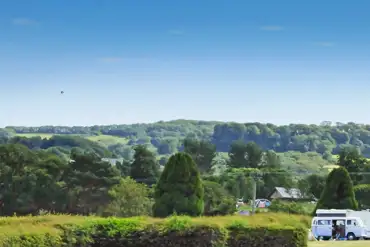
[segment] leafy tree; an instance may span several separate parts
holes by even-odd
[[[116,166],[117,168],[120,172],[121,176],[125,177],[130,175],[131,169],[131,162],[128,161],[124,159],[123,158],[122,162],[116,162]]]
[[[97,211],[100,207],[105,205],[109,200],[108,192],[110,188],[119,182],[120,174],[117,168],[113,166],[109,163],[101,160],[99,156],[94,153],[90,153],[86,152],[82,153],[78,152],[72,152],[71,159],[69,166],[64,175],[63,180],[66,186],[65,187],[67,199],[67,210],[74,213],[87,214]]]
[[[326,181],[326,177],[321,175],[314,174],[310,174],[306,179],[308,183],[308,193],[312,194],[315,198],[320,198],[321,194],[324,190]]]
[[[277,169],[281,168],[281,162],[280,157],[273,151],[269,150],[263,153],[264,160],[264,164],[263,165],[267,168],[273,169]]]
[[[139,183],[132,179],[127,177],[120,180],[120,183],[114,186],[109,190],[109,194],[111,198],[111,202],[109,204],[104,210],[103,215],[112,215],[118,217],[129,217],[147,215],[151,215],[153,201],[149,197],[149,188],[145,184]]]
[[[365,168],[368,163],[369,163],[366,158],[364,158],[356,148],[345,148],[340,151],[337,163],[340,166],[344,167],[351,175],[350,175],[352,180],[354,184],[355,185],[359,184],[362,179],[363,179],[363,175],[360,174]]]
[[[340,168],[333,169],[328,176],[324,190],[316,206],[316,209],[349,209],[358,210],[358,203],[356,200],[352,181],[347,170],[343,167],[338,167]]]
[[[242,141],[235,141],[231,144],[230,149],[228,154],[229,156],[229,166],[233,168],[241,168],[246,167],[247,159],[246,160],[247,148],[247,144]]]
[[[170,157],[170,158],[165,167],[157,184],[156,184],[154,197],[155,201],[153,208],[153,214],[157,217],[165,217],[175,213],[193,216],[203,215],[204,209],[204,189],[198,168],[189,154],[185,153],[178,153]]]
[[[245,167],[248,168],[258,168],[262,165],[264,165],[260,162],[264,162],[264,153],[260,146],[258,145],[254,142],[248,142],[245,147],[246,149],[246,160],[247,162]],[[268,155],[269,161],[272,162],[270,161],[276,162],[272,160],[277,157],[273,157],[273,153],[269,152]]]
[[[204,188],[204,215],[212,216],[215,215],[224,215],[233,214],[236,210],[236,198],[232,196],[219,184],[211,181],[203,180]]]
[[[184,152],[190,154],[193,159],[201,172],[208,172],[210,171],[212,166],[212,162],[216,155],[216,147],[212,143],[205,141],[201,141],[194,139],[186,138],[184,141]]]
[[[0,180],[1,184],[0,189],[0,211],[2,215],[11,215],[14,211],[23,214],[31,213],[37,210],[37,205],[35,205],[33,194],[33,185],[37,182],[37,177],[32,172],[32,168],[36,166],[37,160],[37,156],[26,147],[27,146],[16,144],[0,145]]]
[[[131,166],[130,176],[138,182],[141,182],[150,185],[154,184],[157,180],[159,175],[159,165],[156,159],[156,158],[155,154],[150,151],[145,145],[139,145],[134,148],[135,152],[134,156],[134,160]]]

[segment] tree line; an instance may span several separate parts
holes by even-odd
[[[352,147],[357,148],[365,157],[370,157],[370,125],[351,123],[333,123],[325,121],[319,125],[293,124],[279,126],[271,124],[253,123],[228,123],[187,120],[176,120],[167,122],[160,122],[149,124],[116,125],[102,126],[77,126],[71,127],[59,126],[24,127],[8,126],[0,131],[0,136],[9,138],[16,133],[34,133],[91,135],[107,135],[123,137],[128,139],[128,143],[119,145],[114,148],[117,150],[122,149],[126,145],[133,146],[143,144],[151,145],[159,154],[172,154],[183,150],[183,140],[185,137],[211,141],[215,145],[218,152],[227,152],[231,143],[237,140],[242,140],[246,142],[255,142],[265,150],[273,150],[277,152],[297,151],[302,152],[316,152],[321,154],[327,159],[331,159],[333,154],[339,154],[340,150],[346,147]]]
[[[308,174],[304,177],[297,177],[283,168],[278,155],[272,150],[265,151],[256,143],[239,141],[233,142],[228,153],[229,159],[223,164],[215,162],[216,146],[208,141],[186,138],[183,143],[184,151],[173,155],[161,166],[155,153],[145,145],[133,146],[134,157],[130,160],[124,160],[113,165],[103,160],[101,155],[96,152],[79,148],[72,148],[68,160],[42,149],[31,149],[22,144],[16,143],[0,145],[0,215],[27,214],[37,214],[43,211],[59,213],[112,215],[127,216],[155,214],[161,216],[175,212],[196,215],[205,215],[228,214],[234,212],[237,198],[242,198],[246,201],[252,198],[252,180],[254,174],[261,174],[257,184],[257,198],[268,198],[275,187],[298,188],[305,194],[320,198],[327,182],[327,174]],[[367,159],[355,148],[345,148],[339,154],[337,164],[349,172],[360,207],[369,207],[368,190],[370,166]]]

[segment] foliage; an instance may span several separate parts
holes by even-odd
[[[119,173],[117,169],[110,164],[101,160],[101,158],[94,153],[80,152],[76,150],[72,151],[71,160],[68,162],[53,154],[43,151],[34,151],[27,148],[26,146],[18,144],[8,144],[4,145],[0,145],[0,180],[2,185],[0,188],[0,211],[1,215],[12,215],[15,213],[22,215],[27,214],[35,214],[40,210],[44,210],[56,212],[62,212],[86,214],[93,212],[95,213],[98,208],[108,202],[108,190],[119,181]]]
[[[196,164],[201,172],[208,172],[210,171],[212,166],[212,162],[216,155],[216,146],[211,143],[207,141],[202,140],[200,141],[195,139],[187,138],[184,141],[184,152],[190,154]]]
[[[350,174],[353,184],[356,185],[360,183],[364,178],[363,174],[361,174],[369,163],[367,159],[362,156],[357,148],[349,147],[351,148],[345,148],[340,151],[338,158],[337,164],[340,166],[345,168]]]
[[[348,172],[344,167],[340,167],[331,171],[326,181],[326,184],[323,192],[317,204],[314,213],[318,209],[349,209],[358,210],[358,203],[356,200],[352,182]]]
[[[151,215],[153,201],[149,197],[150,192],[148,187],[144,184],[138,183],[134,180],[128,177],[121,179],[119,184],[114,186],[109,190],[109,194],[111,198],[110,203],[104,210],[104,215],[108,215],[112,216],[123,217],[144,216]]]
[[[272,212],[279,212],[292,214],[303,215],[310,215],[314,209],[315,208],[315,204],[309,203],[289,202],[285,202],[280,200],[273,200],[271,204],[268,209]]]
[[[355,195],[361,209],[366,209],[370,208],[370,199],[369,195],[370,189],[370,184],[359,184],[361,185],[354,186]]]
[[[160,217],[165,217],[174,213],[190,215],[193,216],[202,215],[204,210],[204,189],[198,168],[189,154],[185,153],[177,153],[171,157],[167,163],[155,188],[155,202],[153,208],[153,215]]]
[[[254,142],[264,150],[273,150],[280,153],[289,151],[308,152],[316,152],[323,155],[329,160],[331,160],[330,154],[338,154],[343,147],[357,147],[366,157],[370,157],[370,125],[366,125],[351,123],[338,123],[324,122],[318,125],[293,124],[278,126],[272,124],[252,123],[230,123],[209,121],[183,120],[174,120],[174,121],[145,124],[119,125],[97,126],[76,126],[72,127],[60,126],[44,126],[36,127],[8,126],[1,132],[7,135],[23,135],[28,133],[47,134],[91,136],[104,135],[115,136],[122,139],[128,139],[131,146],[147,143],[153,146],[161,154],[172,154],[182,149],[182,140],[187,136],[195,139],[204,140],[210,140],[215,145],[218,152],[228,152],[230,146],[234,141],[239,140],[246,142]]]
[[[219,184],[211,181],[203,180],[204,190],[204,215],[210,216],[219,215],[228,215],[234,213],[236,210],[236,198],[232,196]]]
[[[326,177],[321,175],[316,174],[312,174],[305,177],[298,181],[298,186],[297,186],[304,195],[309,197],[312,195],[315,199],[320,198],[321,195],[324,190],[326,181]]]
[[[130,172],[130,176],[138,182],[146,183],[146,184],[150,185],[155,184],[159,175],[159,165],[154,154],[145,146],[143,145],[139,145],[134,148],[135,153],[134,156],[134,160],[132,164],[131,165]]]
[[[103,218],[71,216],[59,216],[25,217],[21,218],[13,217],[0,219],[1,225],[0,246],[35,246],[48,247],[71,246],[133,246],[137,247],[158,246],[226,246],[240,246],[244,245],[281,247],[282,246],[303,247],[307,246],[307,232],[302,223],[302,217],[297,217],[281,214],[266,214],[246,218],[241,216],[202,218],[193,218],[181,216],[175,216],[162,220],[146,218]],[[20,227],[26,231],[19,231]]]

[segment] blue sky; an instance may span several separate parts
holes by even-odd
[[[370,0],[349,1],[317,0],[305,1],[281,0],[257,1],[235,0],[190,0],[184,1],[162,0],[103,1],[85,0],[37,0],[29,1],[13,0],[0,2],[0,126],[13,125],[37,126],[42,125],[77,125],[118,124],[167,120],[182,118],[189,119],[247,122],[255,121],[279,124],[294,123],[319,123],[323,120],[370,123],[370,114],[365,113],[370,103],[370,20]]]

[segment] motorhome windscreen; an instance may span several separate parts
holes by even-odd
[[[346,217],[346,214],[344,213],[321,213],[317,214],[317,217]]]

